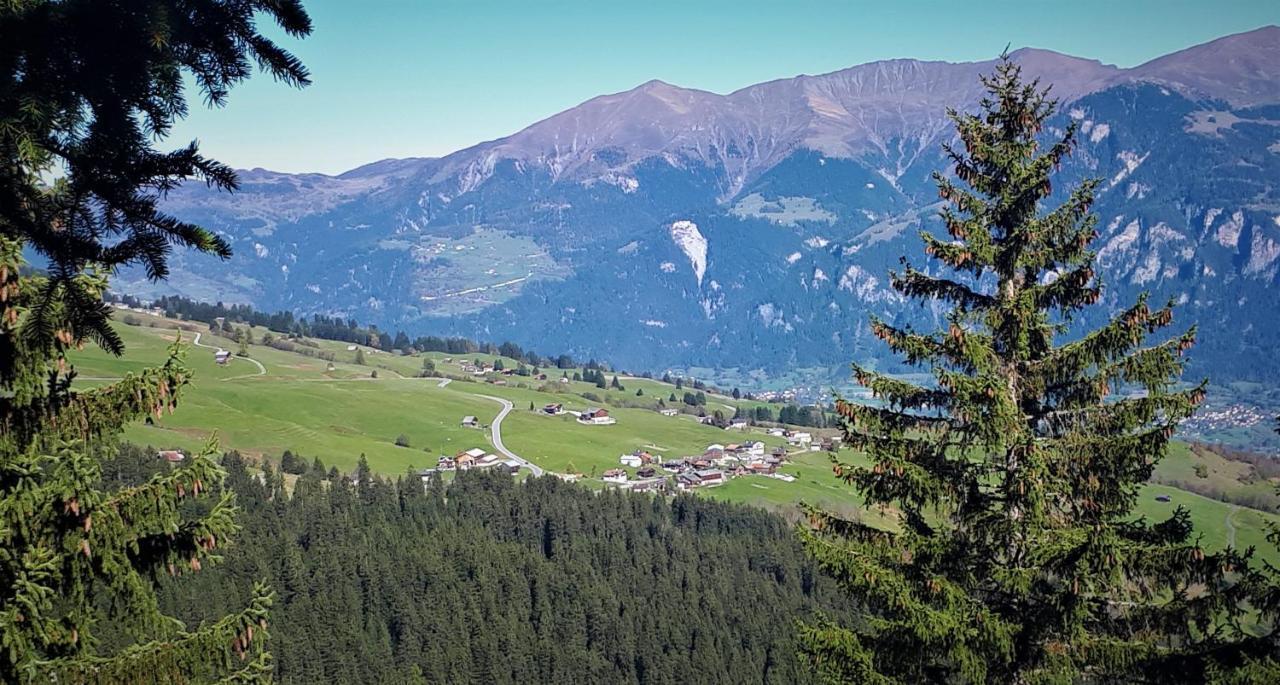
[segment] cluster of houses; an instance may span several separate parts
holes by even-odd
[[[424,483],[440,473],[451,471],[466,471],[474,469],[506,468],[513,475],[522,467],[520,463],[511,459],[505,459],[480,448],[471,448],[457,453],[452,456],[441,456],[435,468],[422,469],[419,473]]]
[[[713,444],[708,446],[701,455],[664,460],[644,450],[620,456],[619,461],[622,466],[636,469],[635,478],[631,479],[624,468],[611,469],[602,473],[602,480],[608,484],[640,491],[664,490],[670,487],[683,491],[720,485],[735,476],[758,475],[773,477],[789,482],[795,480],[794,476],[778,473],[787,458],[786,448],[778,447],[768,450],[764,442],[749,440],[739,444]],[[669,473],[673,476],[668,484]]]
[[[824,437],[815,442],[813,435],[808,432],[794,431],[782,428],[772,428],[768,430],[769,435],[783,438],[792,446],[811,451],[834,451],[838,446],[837,441],[830,437]]]
[[[496,369],[492,364],[482,361],[470,361],[461,358],[457,363],[461,372],[477,376],[483,376],[492,373],[502,376],[512,376],[517,375],[517,370],[512,368]],[[507,385],[506,381],[500,378],[491,378],[488,382],[499,385]],[[540,373],[531,377],[539,381],[547,381],[547,373]],[[443,362],[448,363],[452,362],[453,358],[445,358]],[[562,378],[562,382],[568,382],[568,378]]]
[[[576,416],[577,421],[585,425],[612,425],[616,423],[616,419],[612,417],[606,409],[595,407],[591,407],[581,412],[566,411],[561,403],[549,403],[542,407],[541,412],[547,415],[556,416],[567,413]]]

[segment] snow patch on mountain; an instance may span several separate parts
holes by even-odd
[[[781,308],[776,306],[772,303],[765,303],[757,306],[757,314],[766,328],[781,328],[789,333],[794,328],[785,320],[785,316]]]
[[[1155,226],[1150,229],[1148,233],[1148,239],[1152,244],[1157,246],[1166,244],[1175,241],[1183,241],[1187,239],[1185,235],[1168,226],[1165,222],[1158,222]]]
[[[894,293],[879,289],[880,282],[878,278],[858,265],[851,265],[843,273],[837,285],[838,289],[851,292],[864,302],[876,302],[894,299]]]
[[[1211,227],[1213,223],[1223,210],[1222,208],[1211,208],[1206,211],[1204,219],[1204,228],[1206,231]]]
[[[1215,234],[1216,241],[1222,246],[1234,249],[1238,247],[1240,235],[1244,225],[1244,219],[1242,211],[1238,210],[1233,213],[1229,219],[1219,226]]]
[[[647,319],[649,320],[641,320],[641,323],[646,326],[658,328],[666,328],[668,324],[664,321],[660,320]]]
[[[1094,125],[1089,133],[1090,141],[1095,144],[1099,143],[1109,135],[1110,129],[1108,124],[1104,123],[1099,123]]]
[[[1244,269],[1244,275],[1261,275],[1269,279],[1275,276],[1277,268],[1273,265],[1280,256],[1280,243],[1263,235],[1261,230],[1254,230],[1249,259]]]
[[[818,249],[826,247],[831,242],[823,236],[814,236],[806,240],[805,243],[808,247]]]
[[[1139,155],[1135,152],[1126,150],[1115,155],[1125,167],[1115,175],[1110,182],[1110,187],[1115,187],[1134,171],[1146,160],[1150,153]]]
[[[707,264],[708,243],[694,222],[687,220],[679,220],[671,224],[669,230],[673,240],[689,259],[700,288],[701,287]]]
[[[260,258],[266,258],[269,254],[269,249],[265,246],[260,243],[255,242],[253,246],[256,256]]]
[[[1147,255],[1143,263],[1136,268],[1133,272],[1131,282],[1137,285],[1142,285],[1150,282],[1154,280],[1159,272],[1161,264],[1160,256],[1154,251],[1150,251]]]
[[[1141,227],[1139,220],[1135,219],[1126,225],[1122,232],[1112,237],[1098,253],[1097,257],[1099,264],[1108,267],[1119,263],[1121,259],[1131,256],[1136,249],[1136,243],[1139,237]]]
[[[801,252],[794,252],[786,257],[786,260],[789,265],[793,265],[802,258]]]

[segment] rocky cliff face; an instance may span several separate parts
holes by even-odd
[[[935,230],[936,196],[928,175],[944,166],[939,147],[954,137],[945,109],[973,107],[990,64],[893,60],[826,74],[768,82],[723,95],[651,82],[624,93],[602,96],[508,136],[438,159],[386,160],[335,177],[244,171],[241,192],[229,197],[193,187],[172,194],[168,208],[230,237],[238,253],[229,266],[185,256],[168,288],[199,297],[355,317],[391,328],[512,340],[543,350],[602,357],[631,367],[710,366],[772,369],[833,364],[884,354],[865,331],[868,312],[924,324],[935,312],[904,305],[887,287],[887,272],[904,255],[922,264],[917,231]],[[1103,176],[1098,249],[1111,305],[1118,307],[1143,289],[1182,302],[1184,320],[1200,322],[1203,341],[1196,358],[1217,376],[1275,378],[1280,370],[1268,350],[1280,332],[1280,197],[1280,29],[1268,28],[1195,47],[1128,70],[1037,49],[1013,53],[1028,73],[1051,83],[1063,106],[1055,129],[1077,120],[1083,140],[1059,184]],[[140,291],[146,284],[126,272],[125,287]]]

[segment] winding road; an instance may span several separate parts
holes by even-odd
[[[503,420],[513,408],[513,403],[500,397],[485,395],[475,395],[483,398],[500,403],[502,408],[491,424],[492,436],[495,449],[508,458],[519,463],[526,468],[535,476],[540,476],[544,474],[544,470],[540,467],[514,453],[504,445],[501,435],[501,424]]]
[[[256,376],[262,376],[266,374],[266,370],[264,366],[256,360],[249,357],[240,357],[232,355],[231,359],[242,359],[255,365],[258,369],[258,373],[254,374],[248,374],[222,379],[223,381]],[[221,347],[204,344],[200,342],[201,333],[196,331],[193,341],[193,345],[199,347],[216,350],[218,353],[226,351]]]

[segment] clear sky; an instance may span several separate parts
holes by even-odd
[[[311,68],[314,84],[298,92],[260,75],[232,92],[228,107],[209,111],[193,97],[191,117],[173,132],[174,144],[198,137],[204,152],[236,167],[336,173],[386,157],[437,156],[510,133],[599,94],[626,90],[651,79],[723,93],[764,80],[831,71],[870,61],[901,57],[962,61],[992,59],[1006,44],[1046,48],[1126,67],[1221,36],[1280,22],[1280,0],[937,0],[929,1],[699,0],[569,1],[415,0],[305,0],[316,30],[304,41],[280,40]]]

